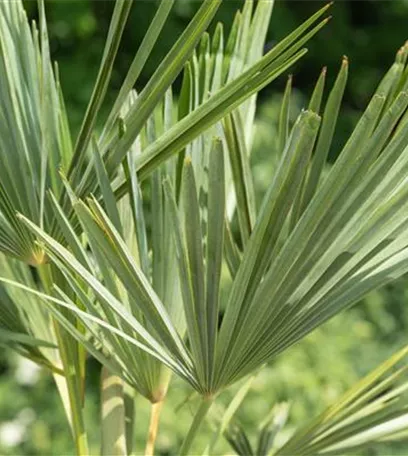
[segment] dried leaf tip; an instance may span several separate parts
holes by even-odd
[[[190,156],[186,156],[184,160],[184,165],[187,166],[191,166],[192,162],[192,160]]]
[[[41,266],[48,263],[49,261],[48,255],[46,254],[44,250],[42,250],[41,246],[42,245],[37,242],[36,241],[37,246],[37,250],[33,251],[30,257],[26,261],[30,266],[35,267]]]
[[[399,49],[396,54],[395,62],[397,63],[404,64],[406,63],[406,61],[408,50],[408,42],[406,41]]]
[[[342,65],[344,66],[349,64],[349,60],[347,56],[343,55],[342,60]]]

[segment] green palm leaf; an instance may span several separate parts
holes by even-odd
[[[58,80],[53,73],[49,53],[43,3],[40,1],[40,31],[34,23],[31,31],[21,1],[15,2],[2,2],[0,6],[1,88],[1,100],[0,115],[1,119],[0,148],[2,163],[0,174],[0,250],[8,255],[16,257],[32,264],[42,263],[44,259],[29,232],[23,228],[16,217],[16,211],[23,213],[48,230],[53,218],[52,211],[45,197],[45,188],[51,188],[58,197],[62,187],[56,171],[59,166],[68,164],[72,155],[72,150],[64,105]]]
[[[51,324],[51,320],[38,300],[34,297],[14,288],[8,288],[1,284],[0,289],[0,333],[1,345],[9,347],[31,360],[49,368],[54,372],[62,374],[61,363],[57,349],[57,340]],[[37,286],[33,276],[28,266],[15,260],[7,259],[1,254],[0,261],[3,277],[27,284],[35,289]]]
[[[291,34],[266,55],[247,69],[244,73],[237,77],[217,91],[195,109],[162,135],[146,149],[143,155],[137,160],[136,168],[141,180],[147,176],[164,161],[178,152],[224,116],[277,77],[304,54],[306,50],[298,50],[327,23],[327,18],[314,27],[311,26],[326,12],[328,7],[324,7]],[[124,119],[126,130],[125,134],[119,138],[118,133],[106,146],[102,145],[101,152],[104,156],[109,174],[116,170],[131,145],[135,140],[148,116],[152,113],[154,106],[142,112],[137,108],[144,99],[141,94],[131,111]],[[76,187],[78,193],[81,197],[85,190],[94,188],[95,180],[89,170],[84,175],[81,183]],[[126,191],[126,183],[119,185],[115,192],[117,196],[122,196]],[[159,93],[163,96],[171,82]],[[111,151],[108,155],[105,149]]]
[[[359,382],[347,392],[334,404],[304,427],[298,431],[274,455],[290,455],[294,454],[305,455],[328,455],[353,453],[358,450],[367,447],[386,441],[407,439],[408,417],[407,394],[408,382],[406,365],[408,350],[404,348],[389,359]]]

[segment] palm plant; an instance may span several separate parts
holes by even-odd
[[[355,303],[368,292],[400,276],[408,270],[407,204],[408,195],[405,183],[408,159],[407,87],[407,46],[402,47],[333,166],[326,165],[347,80],[348,64],[346,57],[322,110],[326,69],[319,76],[307,110],[300,112],[293,126],[289,121],[291,78],[286,86],[279,121],[279,161],[260,207],[256,207],[250,161],[256,93],[305,55],[304,44],[327,23],[325,6],[263,56],[262,52],[273,3],[246,1],[225,41],[222,23],[210,34],[205,32],[221,1],[206,0],[140,94],[132,90],[175,2],[162,0],[144,40],[135,57],[106,121],[99,127],[99,117],[121,37],[133,1],[117,0],[97,80],[77,140],[72,144],[57,71],[53,72],[50,60],[43,1],[39,1],[40,27],[30,30],[20,1],[0,3],[0,28],[3,130],[0,134],[0,153],[5,164],[0,171],[0,248],[3,253],[1,334],[18,352],[52,368],[72,427],[78,455],[88,453],[82,401],[86,352],[102,363],[102,454],[127,454],[132,451],[133,399],[135,390],[153,404],[146,454],[153,454],[160,412],[173,373],[186,381],[202,398],[179,454],[188,454],[203,421],[220,392],[253,373],[335,315]],[[403,373],[382,379],[389,367],[387,363],[353,391],[349,397],[276,449],[272,443],[269,419],[263,427],[257,453],[304,454],[353,450],[359,445],[389,438],[406,438],[400,421],[392,422],[406,413],[401,387],[393,386]],[[221,427],[224,431],[248,388],[249,382],[228,411]],[[378,439],[354,437],[386,423]],[[184,77],[178,100],[173,94],[172,83],[181,71]],[[223,272],[231,283],[226,300],[220,298]],[[217,431],[208,448],[209,455],[221,431]],[[22,306],[22,293],[32,304]],[[231,443],[241,433],[229,433]]]

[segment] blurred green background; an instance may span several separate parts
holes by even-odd
[[[289,422],[292,427],[316,414],[355,381],[405,343],[408,324],[408,290],[406,278],[368,296],[362,303],[332,320],[282,356],[258,375],[253,388],[239,413],[239,418],[255,437],[258,425],[276,401],[289,401],[291,405]],[[407,37],[408,1],[343,1],[336,2],[332,10],[333,18],[323,31],[309,43],[309,53],[292,71],[294,78],[293,117],[306,102],[322,66],[327,66],[329,84],[333,81],[344,53],[348,56],[351,64],[349,82],[331,156],[335,156],[383,74],[393,61],[395,52]],[[0,455],[58,455],[73,454],[70,436],[54,385],[47,373],[36,369],[10,352],[0,352]],[[77,132],[91,92],[101,56],[113,6],[113,1],[90,0],[46,1],[52,55],[58,62],[73,135]],[[274,163],[273,159],[279,106],[286,78],[280,78],[260,94],[254,148],[252,157],[257,194],[261,196],[269,182]],[[168,401],[164,409],[157,445],[158,455],[174,454],[190,421],[195,399],[180,409],[176,409],[191,391],[176,379],[172,384]],[[106,105],[112,100],[157,7],[156,0],[136,1],[122,44]],[[136,88],[142,87],[172,44],[200,5],[200,0],[178,0],[173,12]],[[268,48],[273,45],[325,3],[318,1],[281,1],[276,2],[268,37]],[[86,411],[93,455],[99,452],[98,401],[99,366],[93,360],[89,362]],[[143,398],[137,401],[137,453],[143,451],[149,406]],[[224,0],[217,17],[229,27],[235,13],[244,1]],[[401,445],[389,445],[363,453],[369,455],[408,455],[408,448]],[[26,5],[29,17],[36,18],[36,2],[27,0]],[[219,454],[231,453],[223,441],[216,447]],[[204,448],[206,441],[205,432],[197,442],[197,448]],[[227,391],[220,400],[228,403],[233,392]]]

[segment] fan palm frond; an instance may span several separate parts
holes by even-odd
[[[404,348],[390,358],[350,389],[334,404],[304,427],[300,429],[274,454],[283,456],[295,454],[304,455],[318,455],[353,454],[360,449],[388,441],[405,441],[408,437],[408,413],[407,390],[408,386],[407,367],[407,359],[408,349]]]
[[[43,3],[40,1],[40,28],[34,23],[30,29],[21,1],[0,3],[0,31],[1,99],[0,114],[1,118],[0,151],[2,162],[0,174],[1,189],[0,202],[0,251],[32,264],[41,264],[44,260],[42,253],[35,244],[31,234],[17,221],[16,212],[21,212],[49,231],[53,216],[45,196],[46,189],[51,187],[56,196],[60,194],[62,187],[56,171],[59,166],[65,166],[71,161],[72,151],[69,129],[57,71],[54,75],[50,58]]]

